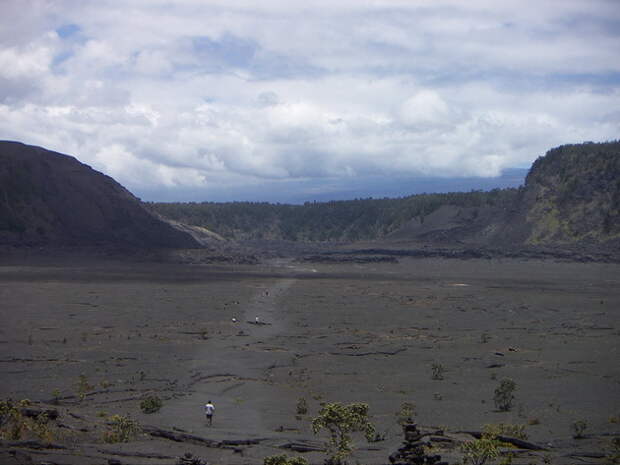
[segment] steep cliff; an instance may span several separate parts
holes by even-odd
[[[506,232],[513,238],[530,245],[564,245],[580,243],[604,243],[617,241],[620,237],[620,141],[607,143],[590,143],[560,146],[551,150],[534,162],[526,179],[525,185],[517,199],[515,214],[508,219]]]

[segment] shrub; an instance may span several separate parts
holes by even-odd
[[[484,465],[488,460],[492,460],[498,457],[500,453],[499,446],[499,441],[488,437],[483,436],[481,439],[467,442],[461,445],[461,450],[464,454],[464,463],[467,464],[471,463],[473,465]]]
[[[413,418],[415,414],[415,410],[416,408],[415,403],[409,402],[403,402],[400,409],[396,414],[397,422],[401,426],[407,423],[413,423]]]
[[[307,414],[308,410],[308,407],[306,399],[302,397],[298,401],[296,407],[296,411],[297,415],[303,415]]]
[[[285,454],[277,455],[271,456],[264,458],[263,465],[309,465],[306,459],[302,457],[289,457]]]
[[[364,403],[353,403],[346,405],[339,403],[328,403],[323,406],[318,415],[312,422],[312,428],[315,435],[323,428],[328,430],[330,436],[326,446],[329,457],[326,461],[326,464],[333,465],[340,465],[346,463],[345,459],[352,451],[352,444],[351,433],[356,432],[363,432],[367,440],[370,441],[375,437],[375,429],[368,419],[368,405]]]
[[[86,393],[91,390],[95,387],[89,383],[87,378],[84,374],[80,374],[79,377],[77,384],[77,391],[80,402],[84,400],[86,396]]]
[[[578,439],[583,438],[583,434],[587,428],[588,424],[585,420],[579,420],[572,423],[571,427],[573,431],[573,438]]]
[[[516,388],[516,383],[512,379],[506,378],[501,381],[499,386],[495,389],[494,394],[494,401],[497,408],[501,411],[509,411],[512,407],[514,399],[514,395],[513,394]]]
[[[161,408],[163,404],[161,399],[156,396],[149,396],[142,400],[140,404],[140,408],[144,414],[150,414],[158,412]]]
[[[444,366],[441,364],[437,363],[433,363],[432,366],[432,379],[435,380],[442,380],[444,379],[443,374],[445,370]]]
[[[46,413],[42,413],[33,418],[28,417],[22,414],[22,409],[30,406],[30,401],[24,400],[16,402],[9,399],[5,401],[0,401],[0,439],[9,440],[19,440],[33,438],[49,442],[53,439],[53,434],[48,425],[48,417]]]
[[[53,399],[53,403],[56,405],[58,405],[60,401],[61,394],[60,390],[56,388],[52,392]]]
[[[129,416],[113,415],[110,419],[109,425],[111,429],[105,432],[103,436],[103,440],[108,443],[129,442],[133,437],[137,435],[140,430],[138,423],[130,418]]]
[[[606,457],[608,463],[613,464],[620,464],[620,437],[612,438],[611,445],[611,449],[610,453]]]
[[[515,438],[523,440],[527,440],[528,436],[525,430],[525,425],[521,425],[505,424],[501,423],[499,424],[489,424],[485,425],[483,429],[483,433],[489,437],[495,438],[498,436],[506,436]]]

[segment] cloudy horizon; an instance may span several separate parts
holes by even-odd
[[[549,149],[560,144],[618,139],[620,124],[620,3],[614,1],[543,0],[538,2],[361,0],[286,2],[207,1],[105,0],[99,2],[6,0],[0,4],[0,137],[67,153],[109,175],[147,201],[182,197],[186,200],[309,199],[341,196],[353,184],[363,194],[365,179],[379,179],[387,187],[396,179],[497,179],[509,168],[526,168]]]

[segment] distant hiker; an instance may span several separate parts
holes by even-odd
[[[259,324],[259,318],[257,315],[255,318],[255,323],[258,324]]]
[[[237,320],[234,316],[231,321],[234,323],[238,322],[237,321]]]
[[[205,406],[205,410],[206,418],[208,422],[208,425],[210,426],[212,425],[212,421],[213,415],[215,408],[210,399]]]

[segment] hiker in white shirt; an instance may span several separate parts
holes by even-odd
[[[205,410],[206,418],[208,422],[208,425],[210,426],[212,425],[212,421],[213,415],[215,408],[210,399],[205,406]]]

